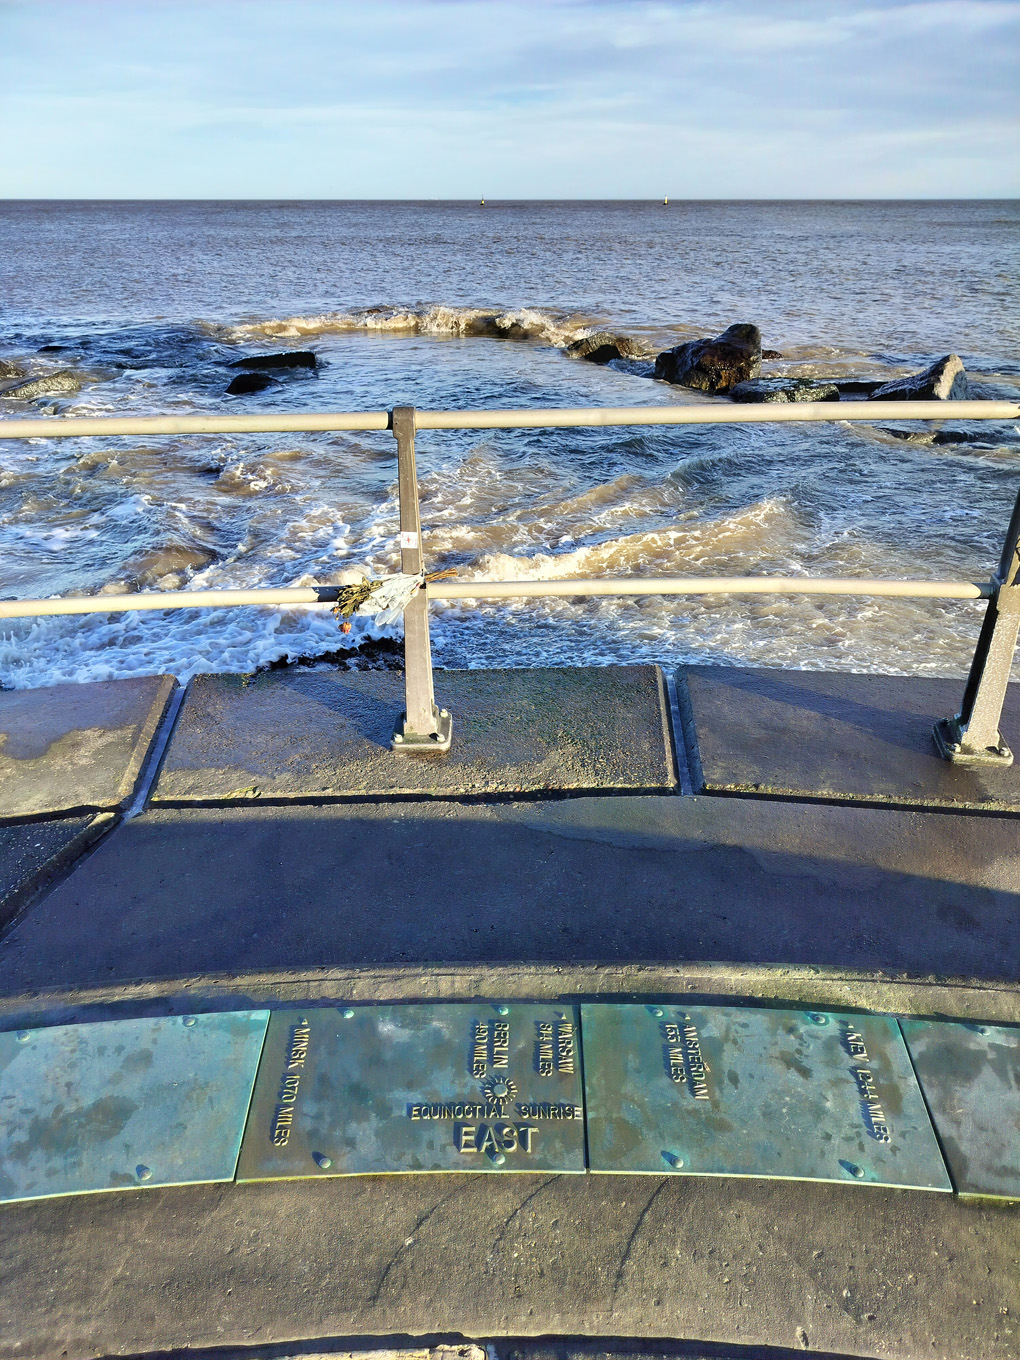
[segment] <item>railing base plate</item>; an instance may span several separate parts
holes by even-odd
[[[1014,757],[1010,748],[999,738],[999,744],[995,747],[977,748],[970,747],[959,739],[961,735],[954,719],[940,719],[934,726],[933,733],[935,742],[941,756],[950,763],[965,766],[988,766],[1007,767],[1012,765]]]
[[[444,754],[450,750],[452,739],[452,718],[449,712],[444,709],[436,714],[437,732],[430,734],[420,734],[405,730],[406,714],[401,714],[394,731],[391,748],[395,754],[415,755],[428,754]]]

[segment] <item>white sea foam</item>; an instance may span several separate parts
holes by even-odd
[[[358,331],[416,334],[439,337],[488,338],[524,341],[562,348],[594,332],[599,327],[595,319],[529,307],[503,310],[435,304],[418,307],[393,305],[244,322],[223,331],[225,340],[236,343],[258,338],[294,339]]]

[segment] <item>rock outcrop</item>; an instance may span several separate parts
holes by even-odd
[[[870,393],[869,399],[877,401],[900,400],[920,401],[927,400],[967,400],[969,393],[968,380],[962,360],[956,354],[948,354],[923,371],[883,384]]]
[[[832,378],[824,381],[830,381],[838,388],[841,398],[868,396],[878,388],[883,385],[881,379],[845,378]]]
[[[689,342],[660,353],[655,362],[654,376],[675,384],[712,393],[726,393],[738,383],[759,377],[761,362],[761,336],[758,327],[748,324],[734,324],[719,336]]]
[[[937,430],[907,431],[878,426],[882,433],[895,439],[913,444],[937,446],[954,446],[965,445],[990,448],[996,447],[998,442],[991,432],[968,432],[952,430]]]
[[[571,356],[597,364],[604,365],[615,359],[632,359],[640,357],[639,347],[627,337],[607,332],[596,332],[567,345],[566,352]]]
[[[316,369],[317,359],[313,351],[295,351],[249,356],[233,362],[230,367],[250,371],[295,368]]]
[[[236,395],[255,393],[263,390],[269,387],[278,385],[278,381],[267,374],[255,372],[246,372],[240,374],[231,381],[226,390],[227,394]]]
[[[833,383],[802,378],[778,378],[755,378],[737,384],[728,392],[733,401],[746,403],[817,402],[839,401],[840,395],[839,388]]]
[[[37,377],[8,388],[2,393],[4,397],[25,400],[47,395],[65,393],[73,393],[79,391],[83,384],[83,377],[70,370],[62,370]]]
[[[13,360],[5,359],[0,359],[0,381],[20,379],[26,377],[26,372],[22,365]]]

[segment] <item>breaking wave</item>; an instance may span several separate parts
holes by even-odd
[[[597,318],[527,307],[507,310],[430,304],[418,306],[389,305],[245,322],[226,329],[222,338],[235,343],[258,337],[288,339],[361,331],[398,333],[457,338],[488,338],[532,343],[564,348],[600,329]]]
[[[676,526],[666,525],[625,534],[610,534],[598,541],[556,553],[540,551],[521,555],[498,552],[483,553],[471,567],[469,579],[511,581],[566,579],[574,576],[681,575],[711,569],[722,575],[751,558],[758,561],[767,544],[773,555],[780,544],[789,551],[805,545],[806,536],[800,529],[790,506],[778,497],[752,505],[738,512],[703,521],[690,521]]]

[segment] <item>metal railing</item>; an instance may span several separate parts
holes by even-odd
[[[205,417],[87,417],[0,420],[0,439],[224,433],[391,431],[397,444],[401,571],[422,581],[404,610],[405,708],[394,733],[393,750],[399,753],[441,752],[450,749],[452,719],[435,704],[428,622],[429,600],[588,596],[732,594],[771,593],[988,600],[987,609],[958,715],[936,722],[934,737],[944,759],[963,765],[1009,765],[1013,758],[998,729],[1020,626],[1020,494],[1013,509],[998,569],[990,582],[748,576],[740,577],[580,578],[534,581],[424,582],[415,445],[416,430],[646,426],[966,419],[1020,420],[1020,403],[996,401],[866,402],[850,403],[754,404],[727,406],[703,403],[682,406],[459,411],[418,411],[410,406],[375,412]],[[201,590],[0,602],[0,618],[175,608],[336,604],[340,586]]]

